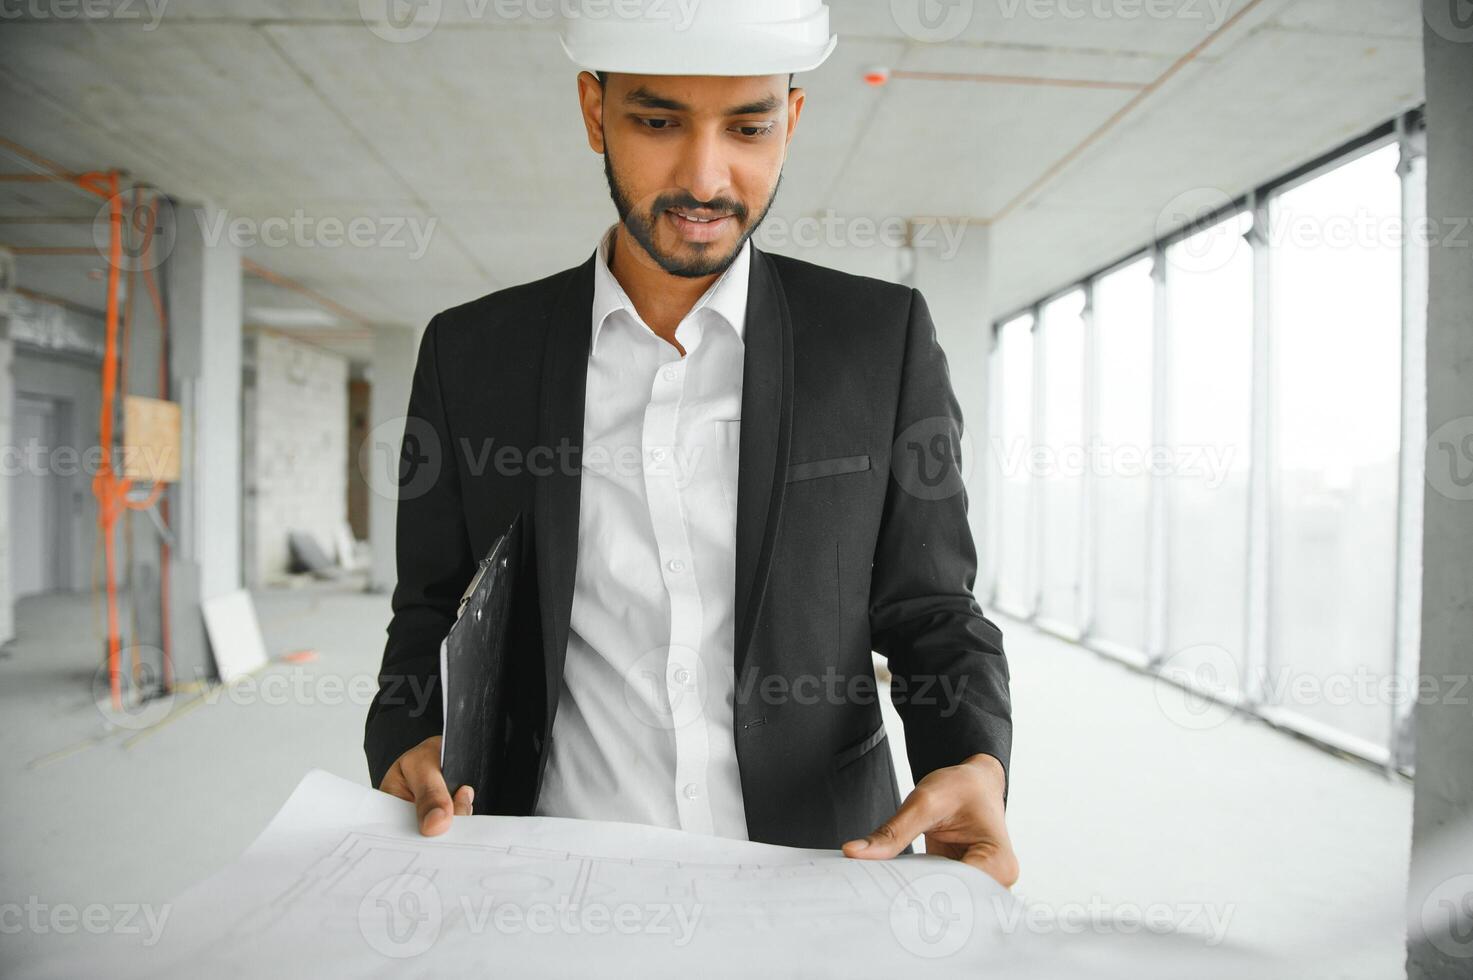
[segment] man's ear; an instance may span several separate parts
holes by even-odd
[[[577,77],[578,92],[580,107],[589,145],[594,152],[600,155],[605,154],[605,144],[603,118],[604,96],[604,87],[594,74],[584,70]]]
[[[805,103],[806,93],[802,87],[791,88],[788,94],[788,109],[787,130],[784,144],[790,144],[795,132],[802,109]]]

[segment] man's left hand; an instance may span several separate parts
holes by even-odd
[[[960,764],[932,771],[917,784],[895,815],[866,837],[844,843],[842,852],[850,858],[887,859],[896,855],[923,833],[926,852],[962,861],[985,872],[1009,889],[1018,879],[1019,867],[1005,824],[1004,801],[1005,773],[999,760],[987,754],[976,754]]]

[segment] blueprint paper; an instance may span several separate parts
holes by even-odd
[[[934,856],[909,855],[886,861],[853,861],[834,851],[796,849],[637,825],[552,818],[456,817],[446,835],[420,837],[412,804],[321,771],[312,771],[241,859],[174,900],[156,942],[112,935],[34,966],[26,975],[66,977],[393,977],[737,976],[863,977],[868,976],[1079,976],[1082,963],[1068,960],[1046,938],[1006,924],[1017,900],[981,871]],[[1096,955],[1088,960],[1095,976],[1104,965]]]

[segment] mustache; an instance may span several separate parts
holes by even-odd
[[[703,202],[699,201],[689,194],[672,193],[657,197],[652,206],[652,214],[657,215],[671,209],[676,209],[693,211],[700,210],[712,211],[719,215],[732,215],[745,222],[749,211],[741,202],[723,198],[718,198]]]

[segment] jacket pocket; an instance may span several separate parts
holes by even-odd
[[[849,473],[867,471],[871,466],[869,455],[865,454],[799,462],[788,465],[786,482],[794,482]]]
[[[885,728],[882,723],[865,738],[835,753],[828,780],[833,832],[829,846],[836,848],[846,841],[867,835],[895,814],[900,804],[893,757]]]
[[[863,739],[843,749],[834,756],[833,764],[835,771],[851,764],[887,741],[887,732],[883,719],[877,728]]]

